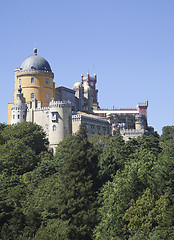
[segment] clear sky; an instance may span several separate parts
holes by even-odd
[[[149,101],[148,114],[148,124],[153,126],[161,134],[161,128],[166,125],[174,125],[174,0],[168,0],[53,0],[32,0],[28,1],[20,0],[0,0],[0,64],[1,80],[0,122],[7,122],[7,108],[8,102],[13,102],[14,80],[14,69],[20,66],[23,60],[27,57],[33,54],[33,49],[36,43],[38,50],[38,54],[45,58],[50,64],[55,76],[55,80],[56,86],[63,86],[72,88],[74,83],[80,80],[81,74],[86,75],[88,71],[92,76],[95,72],[98,78],[97,87],[99,91],[99,100],[101,108],[117,108],[136,107],[138,102]]]

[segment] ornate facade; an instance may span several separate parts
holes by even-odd
[[[87,77],[81,76],[81,82],[76,82],[72,89],[61,86],[62,87],[56,87],[54,81],[54,75],[48,62],[43,58],[37,55],[37,49],[34,49],[34,54],[23,61],[20,67],[15,69],[15,78],[14,101],[8,104],[8,124],[13,124],[24,121],[29,121],[41,125],[47,134],[50,146],[54,151],[58,143],[65,137],[78,131],[80,125],[84,124],[86,127],[88,137],[98,134],[101,135],[110,134],[114,135],[116,132],[120,132],[126,140],[129,137],[136,137],[148,130],[147,119],[147,112],[148,102],[137,105],[137,108],[133,109],[100,109],[98,101],[98,91],[96,88],[97,76],[91,77],[88,72]]]

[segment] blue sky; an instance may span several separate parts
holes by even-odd
[[[57,86],[64,86],[72,88],[74,83],[80,80],[80,75],[89,72],[92,76],[95,72],[98,78],[97,87],[99,91],[99,100],[101,108],[112,108],[113,106],[117,108],[136,107],[138,102],[143,102],[147,99],[149,101],[148,114],[148,122],[161,134],[161,128],[166,125],[174,125],[174,22],[174,0],[74,0],[49,0],[51,1],[37,0],[24,1],[16,0],[8,0],[4,1],[0,1],[0,26],[1,36],[0,40],[1,66],[1,90],[0,113],[0,122],[7,122],[7,103],[13,101],[14,81],[14,69],[20,66],[23,60],[34,53],[35,42],[38,49],[38,54],[45,58],[50,64],[55,76],[55,82]]]

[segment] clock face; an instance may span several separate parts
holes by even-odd
[[[84,87],[87,87],[87,82],[84,82]]]

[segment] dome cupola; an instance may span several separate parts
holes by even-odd
[[[42,57],[37,55],[37,50],[35,47],[34,52],[35,53],[31,56],[25,59],[22,63],[20,67],[20,71],[31,71],[35,70],[40,71],[52,72],[51,68],[47,60]]]

